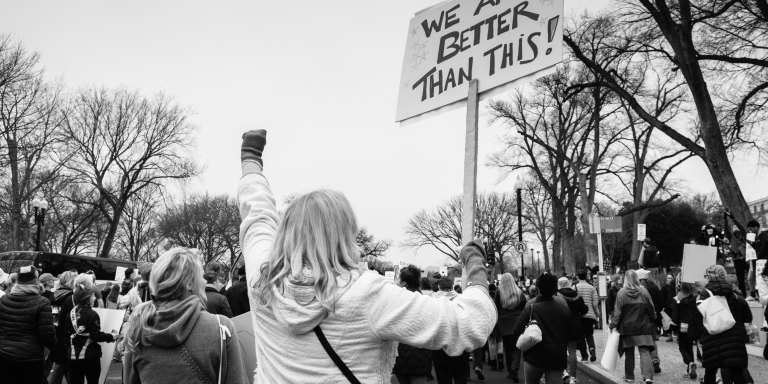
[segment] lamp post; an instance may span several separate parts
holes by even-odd
[[[34,209],[34,220],[37,227],[36,230],[36,245],[35,250],[40,252],[40,246],[41,228],[44,224],[45,211],[48,209],[48,202],[43,196],[39,196],[34,198],[32,202],[32,206]]]
[[[531,253],[531,259],[533,263],[534,261],[534,249],[532,248],[530,249]],[[539,271],[534,269],[534,276],[538,276],[539,275]]]
[[[540,252],[542,251],[537,250],[537,266],[540,270],[541,268],[541,264],[540,266],[541,261],[541,257]]]
[[[517,203],[518,229],[518,242],[523,243],[522,224],[522,212],[521,208],[522,192],[522,184],[518,175],[513,186],[516,191]],[[525,277],[524,254],[521,251],[521,266],[522,276]]]

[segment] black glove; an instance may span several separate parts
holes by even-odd
[[[241,162],[250,161],[254,161],[263,167],[263,163],[262,156],[264,148],[266,144],[266,130],[260,129],[262,130],[252,130],[244,133],[242,137],[241,154]]]

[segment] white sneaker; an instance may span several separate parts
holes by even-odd
[[[570,384],[577,384],[577,379],[575,377],[571,377],[569,383]]]

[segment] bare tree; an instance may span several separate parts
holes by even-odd
[[[164,197],[161,190],[156,187],[148,187],[133,195],[129,200],[124,212],[124,217],[121,221],[116,241],[119,246],[115,253],[121,258],[137,261],[152,261],[157,257],[159,248],[162,242],[162,238],[158,236],[156,226],[161,213]]]
[[[98,195],[91,186],[74,183],[65,176],[60,176],[51,183],[44,185],[43,192],[49,202],[49,208],[46,214],[45,237],[46,248],[50,251],[67,254],[80,254],[94,248],[92,247],[94,239],[93,233],[102,218],[98,208]]]
[[[392,242],[388,240],[378,241],[368,231],[364,226],[357,232],[356,241],[361,250],[361,258],[382,257],[391,246]]]
[[[192,140],[192,129],[187,120],[189,115],[170,98],[162,94],[150,98],[122,89],[114,90],[90,88],[78,92],[67,111],[64,127],[75,153],[66,166],[77,182],[88,183],[100,193],[99,208],[109,226],[99,252],[100,257],[109,257],[121,219],[131,198],[142,190],[151,186],[161,187],[169,180],[184,180],[199,173],[188,151]]]
[[[549,249],[549,243],[552,239],[554,230],[552,216],[552,202],[551,197],[533,175],[529,175],[524,181],[524,185],[522,203],[523,216],[541,244],[545,269],[551,269]]]

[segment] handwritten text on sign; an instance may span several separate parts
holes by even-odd
[[[470,0],[446,2],[419,12],[410,22],[398,99],[397,121],[402,121],[462,100],[467,98],[467,88],[469,80],[478,78],[481,96],[490,96],[488,91],[521,78],[552,67],[562,60],[562,24],[563,0]]]

